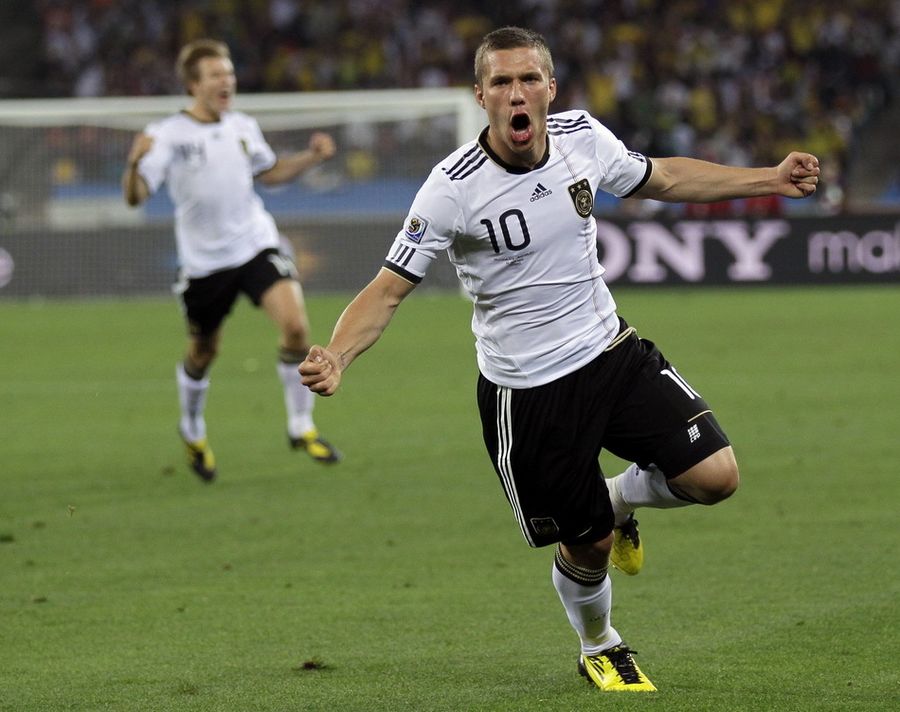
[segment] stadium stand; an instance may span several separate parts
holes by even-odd
[[[19,75],[0,78],[2,97],[157,95],[181,92],[172,77],[171,61],[181,43],[200,36],[216,36],[231,45],[243,93],[468,85],[472,82],[470,58],[483,32],[503,24],[529,25],[545,34],[554,50],[561,90],[557,108],[583,106],[603,120],[631,147],[652,155],[686,154],[734,164],[768,164],[783,157],[786,147],[801,146],[818,154],[832,172],[830,187],[816,199],[819,212],[839,211],[845,204],[853,154],[884,154],[885,115],[895,116],[900,80],[900,1],[868,0],[790,3],[783,0],[742,0],[726,3],[697,0],[624,0],[620,2],[527,0],[517,3],[473,1],[347,0],[313,3],[296,0],[191,0],[175,3],[159,0],[8,0],[2,10],[23,27],[40,27],[40,37],[15,45]],[[859,199],[873,201],[896,194],[896,174],[887,170],[860,184],[867,191]]]

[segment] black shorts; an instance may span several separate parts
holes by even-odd
[[[208,336],[216,331],[229,313],[241,292],[246,294],[255,306],[259,306],[263,294],[276,282],[283,279],[297,279],[297,272],[293,261],[273,247],[262,251],[249,261],[241,266],[220,271],[201,278],[192,278],[175,286],[180,296],[190,333],[195,336]]]
[[[589,364],[551,383],[528,389],[516,389],[495,385],[480,375],[478,382],[478,400],[485,444],[526,540],[535,547],[558,542],[571,543],[597,541],[612,531],[613,515],[599,461],[601,448],[644,467],[654,463],[669,479],[680,474],[730,443],[702,397],[682,378],[651,341],[640,339],[622,320],[619,340]]]

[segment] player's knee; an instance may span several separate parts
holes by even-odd
[[[712,505],[731,497],[739,486],[739,470],[731,448],[724,448],[685,473],[669,481],[669,486],[673,493],[686,500],[705,505]]]
[[[200,339],[196,339],[191,344],[186,361],[194,370],[205,373],[215,358],[218,352],[218,346],[216,340]]]
[[[589,569],[600,569],[607,566],[609,557],[613,542],[613,535],[611,532],[608,536],[594,542],[561,544],[561,548],[566,559],[574,565]]]
[[[720,471],[718,475],[713,481],[707,491],[708,500],[706,504],[714,504],[722,501],[728,498],[734,494],[738,488],[739,484],[739,473],[735,462],[732,465]]]
[[[712,476],[706,478],[700,491],[700,498],[701,503],[709,505],[715,504],[731,497],[738,488],[740,479],[736,461],[732,457],[720,464]]]
[[[217,346],[211,343],[204,343],[196,350],[196,356],[198,361],[205,361],[207,365],[217,356],[218,352]]]

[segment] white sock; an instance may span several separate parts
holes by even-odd
[[[315,396],[307,387],[302,384],[298,369],[299,363],[291,363],[278,362],[277,367],[284,389],[284,397],[288,421],[288,433],[290,437],[297,438],[315,428],[312,416],[315,400]]]
[[[580,639],[582,652],[586,655],[595,655],[622,642],[622,638],[610,624],[611,600],[611,579],[607,574],[599,585],[583,585],[561,573],[555,562],[552,568],[552,580],[570,622]]]
[[[206,398],[210,382],[208,377],[198,380],[193,379],[185,372],[183,363],[179,363],[176,368],[176,379],[178,390],[181,415],[179,424],[182,435],[190,441],[197,441],[206,437],[206,428],[204,413]]]
[[[662,509],[689,506],[691,502],[678,497],[671,491],[661,470],[652,466],[648,469],[640,469],[637,464],[632,464],[622,473],[606,481],[608,488],[617,526],[623,523],[636,508],[645,507]]]

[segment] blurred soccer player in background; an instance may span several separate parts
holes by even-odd
[[[319,435],[312,416],[315,397],[301,382],[297,367],[307,354],[309,325],[297,272],[292,257],[280,249],[281,239],[273,218],[254,189],[254,178],[266,184],[285,183],[335,154],[333,137],[320,131],[311,135],[308,149],[286,156],[276,156],[265,139],[256,120],[231,108],[236,89],[235,73],[227,46],[214,40],[197,40],[181,48],[175,69],[193,101],[187,109],[153,124],[134,138],[122,181],[125,200],[131,207],[141,204],[165,182],[175,206],[175,234],[181,273],[177,287],[189,329],[187,352],[175,371],[181,411],[179,430],[194,472],[206,482],[216,478],[215,459],[207,437],[204,409],[209,385],[208,373],[220,347],[223,323],[241,292],[266,313],[280,329],[278,372],[283,384],[289,444],[322,463],[338,462],[341,454]]]
[[[475,99],[486,111],[489,124],[479,136],[438,164],[420,189],[380,271],[342,313],[327,347],[314,346],[300,368],[304,383],[317,393],[330,396],[338,389],[344,370],[380,337],[400,303],[422,279],[438,254],[445,249],[474,305],[473,328],[480,374],[477,391],[484,441],[524,537],[531,546],[557,545],[551,578],[581,645],[577,670],[601,690],[653,691],[657,689],[635,664],[633,653],[611,624],[610,564],[635,575],[643,564],[643,550],[633,513],[637,507],[667,508],[720,502],[737,490],[740,475],[730,443],[706,402],[652,344],[619,317],[598,261],[593,203],[597,189],[624,198],[648,198],[671,202],[709,202],[768,195],[802,198],[815,193],[819,170],[815,156],[794,151],[774,168],[735,168],[688,158],[650,158],[629,150],[606,128],[582,109],[547,115],[557,90],[551,54],[542,35],[510,26],[486,35],[475,55]],[[602,447],[633,464],[621,475],[605,481],[597,461]]]

